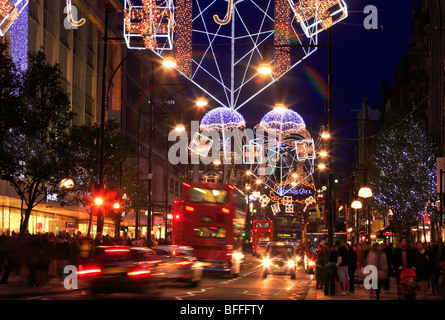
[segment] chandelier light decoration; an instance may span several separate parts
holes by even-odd
[[[335,24],[348,17],[348,12],[346,3],[342,0],[303,0],[297,1],[289,0],[290,3],[295,14],[296,19],[301,26],[304,32],[307,37],[312,37],[322,31],[332,27]]]
[[[219,107],[209,111],[209,112],[205,114],[200,123],[200,131],[203,133],[212,131],[217,132],[220,138],[219,144],[225,158],[230,158],[233,156],[237,156],[237,152],[232,152],[231,143],[232,133],[235,140],[238,145],[242,145],[241,131],[245,129],[246,123],[242,115],[238,111],[225,107]],[[203,155],[202,150],[203,146],[212,146],[209,142],[209,138],[202,134],[195,134],[189,147],[191,151],[201,155]],[[210,148],[211,147],[206,148],[205,156]],[[228,131],[232,132],[227,137]],[[212,139],[212,144],[215,143]]]
[[[331,12],[333,7],[344,14],[348,12],[343,0],[303,0],[299,1],[287,0],[245,0],[241,1],[227,0],[177,0],[175,7],[172,0],[125,0],[124,34],[128,47],[132,49],[150,49],[162,59],[168,56],[174,56],[176,60],[176,70],[208,95],[220,106],[238,110],[315,52],[318,44],[318,33],[338,21],[336,12]],[[263,63],[270,65],[273,71],[265,76],[258,72],[258,66]]]
[[[4,36],[7,32],[11,26],[17,19],[20,14],[27,5],[28,5],[29,1],[27,0],[9,1],[11,0],[0,0],[0,36]]]
[[[316,152],[314,142],[306,128],[303,118],[297,112],[279,105],[266,114],[255,128],[257,130],[261,130],[265,132],[264,137],[249,141],[249,147],[256,144],[256,160],[260,159],[255,163],[251,163],[250,169],[252,178],[265,186],[270,190],[269,197],[272,202],[283,206],[284,213],[290,213],[294,212],[294,205],[297,203],[303,204],[309,199],[314,198],[316,190],[312,179],[312,175],[314,171],[314,164]],[[262,157],[258,157],[258,152],[262,153]],[[277,206],[275,206],[275,211],[279,212]]]
[[[131,0],[125,0],[124,17],[124,36],[128,48],[133,49],[144,49],[155,50],[161,48],[171,50],[173,49],[174,17],[173,0],[141,0],[141,5],[133,5]]]

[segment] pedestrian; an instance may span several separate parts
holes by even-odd
[[[386,278],[383,285],[383,289],[388,293],[389,292],[390,278],[393,274],[392,266],[392,258],[393,248],[391,243],[385,243],[384,247],[384,251],[386,255],[387,259],[388,270]]]
[[[336,265],[338,257],[337,250],[338,249],[335,245],[334,247],[330,249],[329,254],[328,261],[325,266],[324,269],[324,295],[335,295],[335,283],[337,275],[337,267]]]
[[[430,254],[431,272],[431,278],[432,294],[436,294],[440,293],[440,287],[439,289],[438,283],[440,276],[440,269],[439,265],[440,257],[440,251],[439,253],[440,248],[438,243],[437,242],[433,242],[431,246]]]
[[[422,242],[418,240],[416,244],[415,256],[415,260],[414,265],[417,277],[419,289],[419,300],[426,300],[427,293],[428,287],[428,283],[430,276],[431,270],[431,266],[429,252],[426,251]]]
[[[355,273],[357,269],[357,264],[358,258],[357,249],[355,245],[350,245],[352,246],[348,246],[349,250],[348,252],[349,254],[348,277],[349,275],[349,292],[354,294],[355,290]]]
[[[407,238],[403,237],[400,239],[400,243],[399,247],[394,250],[393,254],[392,265],[391,267],[395,275],[398,288],[399,297],[400,295],[400,274],[403,269],[408,268],[414,268],[414,259],[413,252],[409,246],[408,247],[408,242]]]
[[[328,260],[329,256],[329,251],[327,247],[326,248],[324,242],[321,242],[319,245],[317,257],[316,262],[315,276],[316,278],[316,289],[322,289],[323,287],[324,280],[323,279],[323,270]]]
[[[65,232],[61,231],[59,234],[59,238],[57,239],[56,246],[57,273],[59,278],[60,283],[64,284],[63,283],[64,277],[64,269],[68,264],[70,260],[71,256],[71,252],[70,245],[67,238],[68,238],[67,234]]]
[[[375,243],[372,247],[371,251],[368,254],[366,260],[366,264],[370,266],[375,266],[377,270],[377,289],[372,289],[371,294],[376,294],[376,300],[380,300],[380,294],[386,278],[388,270],[387,257],[385,252],[381,244]]]
[[[71,252],[70,254],[71,260],[71,264],[77,267],[79,267],[81,258],[80,253],[80,244],[78,240],[78,237],[71,237],[69,240],[70,248]]]
[[[339,282],[341,286],[341,295],[349,295],[349,277],[348,272],[349,264],[350,260],[347,246],[337,239],[335,246],[338,247],[338,251],[337,264],[336,262]]]

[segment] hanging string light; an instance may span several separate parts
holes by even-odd
[[[190,78],[192,74],[192,4],[192,0],[176,0],[175,19],[176,23],[175,28],[175,56],[177,63],[177,69],[181,72],[187,77]]]

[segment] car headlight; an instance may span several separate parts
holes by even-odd
[[[301,257],[299,256],[298,255],[296,259],[298,263],[300,260],[301,262]]]
[[[316,263],[312,260],[309,260],[308,263],[309,266],[314,266],[315,264]]]
[[[289,260],[287,264],[289,268],[290,267],[294,267],[295,265],[295,261],[293,260]]]
[[[263,266],[267,267],[270,266],[270,260],[268,259],[264,259],[262,262]]]

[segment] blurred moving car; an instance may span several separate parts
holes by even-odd
[[[152,249],[141,247],[113,246],[99,246],[94,248],[92,256],[88,261],[79,266],[77,274],[80,283],[89,288],[92,295],[100,293],[129,292],[133,292],[140,293],[149,298],[159,297],[161,292],[160,286],[164,278],[164,271],[162,268],[162,261]]]
[[[255,253],[252,253],[256,256],[260,258],[262,258],[264,256],[265,252],[266,244],[267,246],[268,242],[262,241],[263,242],[258,242],[257,248]]]
[[[296,244],[291,242],[269,242],[266,247],[265,251],[265,255],[263,259],[262,266],[262,277],[266,278],[268,274],[281,274],[290,275],[292,280],[296,278],[297,262],[297,258],[298,256],[296,248],[297,248]]]
[[[162,245],[153,249],[162,260],[165,273],[166,280],[185,282],[194,287],[198,286],[202,278],[203,270],[203,266],[197,259],[194,254],[193,248],[188,246]]]

